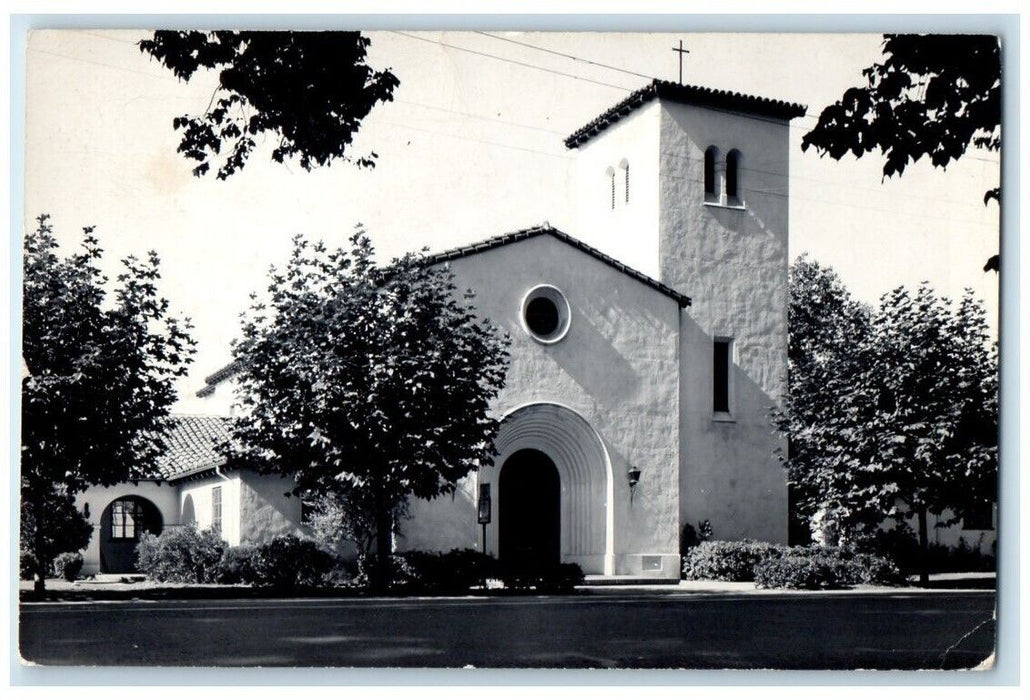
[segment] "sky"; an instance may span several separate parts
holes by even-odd
[[[365,226],[382,258],[425,247],[441,250],[546,221],[576,236],[574,208],[565,193],[575,151],[566,150],[562,139],[654,77],[676,81],[678,41],[690,51],[683,63],[683,82],[807,104],[809,113],[791,126],[790,245],[792,259],[803,253],[835,269],[855,296],[871,304],[892,288],[927,281],[941,293],[955,298],[968,286],[984,301],[996,330],[998,276],[981,270],[986,258],[998,251],[998,207],[983,205],[983,193],[999,183],[998,153],[971,152],[944,171],[916,163],[900,178],[882,180],[882,160],[874,155],[838,162],[800,149],[801,139],[823,108],[863,81],[860,70],[881,58],[879,34],[679,34],[371,32],[370,66],[391,69],[401,81],[393,102],[375,107],[356,139],[353,153],[378,152],[376,168],[362,169],[342,163],[310,172],[270,161],[271,142],[259,146],[244,169],[226,181],[191,176],[192,163],[175,152],[180,138],[171,126],[174,116],[203,112],[217,83],[213,73],[182,83],[135,46],[147,32],[93,29],[35,32],[29,36],[26,61],[25,227],[32,227],[36,214],[49,213],[59,239],[72,250],[83,226],[95,225],[113,278],[121,258],[155,249],[161,258],[161,291],[177,314],[191,318],[199,350],[190,375],[180,382],[177,412],[207,413],[207,405],[193,396],[206,376],[225,364],[250,293],[266,288],[268,266],[284,262],[295,233],[343,246],[357,224]]]

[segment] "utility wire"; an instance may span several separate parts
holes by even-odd
[[[591,65],[651,80],[656,79],[656,77],[605,64],[573,55],[564,53],[527,43],[481,31],[475,31],[474,33],[497,40],[510,43],[566,58]]]
[[[167,81],[172,80],[176,80],[172,74],[163,72],[160,74],[147,72],[124,67],[100,61],[91,60],[57,52],[50,51],[33,47],[29,47],[28,51],[66,59],[72,61],[94,65],[115,70],[134,73],[155,79]]]
[[[542,155],[563,160],[571,160],[574,158],[558,153],[553,153],[486,140],[457,135],[439,131],[417,127],[399,122],[394,122],[386,120],[378,120],[377,124],[386,125],[449,138],[525,152]]]
[[[566,132],[553,130],[521,123],[509,121],[493,117],[450,109],[418,102],[400,99],[393,99],[394,102],[406,104],[421,107],[425,109],[459,115],[526,129],[547,133],[564,137]]]
[[[767,170],[740,165],[739,170],[743,172],[751,172],[787,178],[791,181],[800,180],[808,181],[830,186],[845,187],[855,190],[862,190],[876,193],[883,196],[900,197],[906,200],[921,200],[931,202],[937,202],[973,208],[983,210],[983,204],[958,202],[953,199],[898,193],[885,190],[881,187],[872,187],[856,185],[850,180],[832,180],[824,178],[798,175],[794,173]],[[685,161],[700,163],[705,159],[680,153],[660,151],[661,155]]]
[[[412,39],[440,45],[452,49],[517,65],[528,68],[558,75],[626,92],[632,92],[632,89],[579,76],[568,73],[502,57],[488,53],[474,50],[423,37],[416,36],[405,32],[397,31],[391,31],[391,33]]]
[[[866,211],[887,213],[891,215],[913,217],[923,220],[935,220],[946,221],[953,224],[963,224],[969,227],[983,228],[992,223],[944,216],[937,216],[920,212],[909,212],[898,209],[890,209],[816,198],[805,195],[794,194],[744,187],[743,194],[751,193],[786,199],[797,202],[811,202],[844,207]],[[692,177],[667,174],[666,177],[673,179],[700,185],[703,180]]]

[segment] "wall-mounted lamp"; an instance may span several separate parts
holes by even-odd
[[[90,516],[90,511],[89,502],[85,503],[83,509],[83,513],[84,517],[89,518]]]
[[[641,474],[641,470],[635,467],[631,467],[627,473],[630,492],[631,504],[634,497],[635,489],[639,482]]]

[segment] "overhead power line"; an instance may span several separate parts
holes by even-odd
[[[648,75],[636,72],[573,55],[553,50],[527,43],[481,31],[475,31],[474,33],[497,40],[506,42],[529,48],[546,53],[562,57],[583,63],[599,67],[650,80],[656,79],[655,76]]]
[[[391,31],[391,33],[417,40],[435,44],[456,50],[536,70],[566,77],[626,92],[632,92],[632,89],[613,84],[595,80],[548,68],[506,58],[492,54],[450,44],[444,42],[399,31]]]

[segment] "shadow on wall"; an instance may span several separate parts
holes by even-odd
[[[591,299],[570,299],[573,316],[568,339],[552,347],[552,356],[558,364],[589,396],[604,397],[609,401],[632,402],[648,401],[649,397],[641,397],[641,392],[647,389],[640,371],[654,367],[648,356],[634,366],[612,340],[628,330],[640,336],[636,338],[629,337],[624,339],[628,346],[643,348],[645,353],[660,339],[675,344],[674,336],[669,335],[676,330],[662,323],[651,307],[640,302],[654,299],[649,293],[638,298],[618,295],[618,290],[613,290],[613,295],[604,299],[604,304],[590,304]],[[673,306],[675,302],[662,298],[659,303]]]
[[[717,415],[714,409],[714,337],[706,332],[685,312],[683,321],[684,347],[691,349],[693,357],[682,363],[683,402],[685,417],[681,439],[685,465],[681,475],[681,518],[686,524],[710,519],[718,539],[739,539],[744,537],[787,542],[788,522],[786,471],[776,452],[787,447],[772,425],[771,412],[778,402],[754,380],[734,357],[729,371],[730,413]]]

